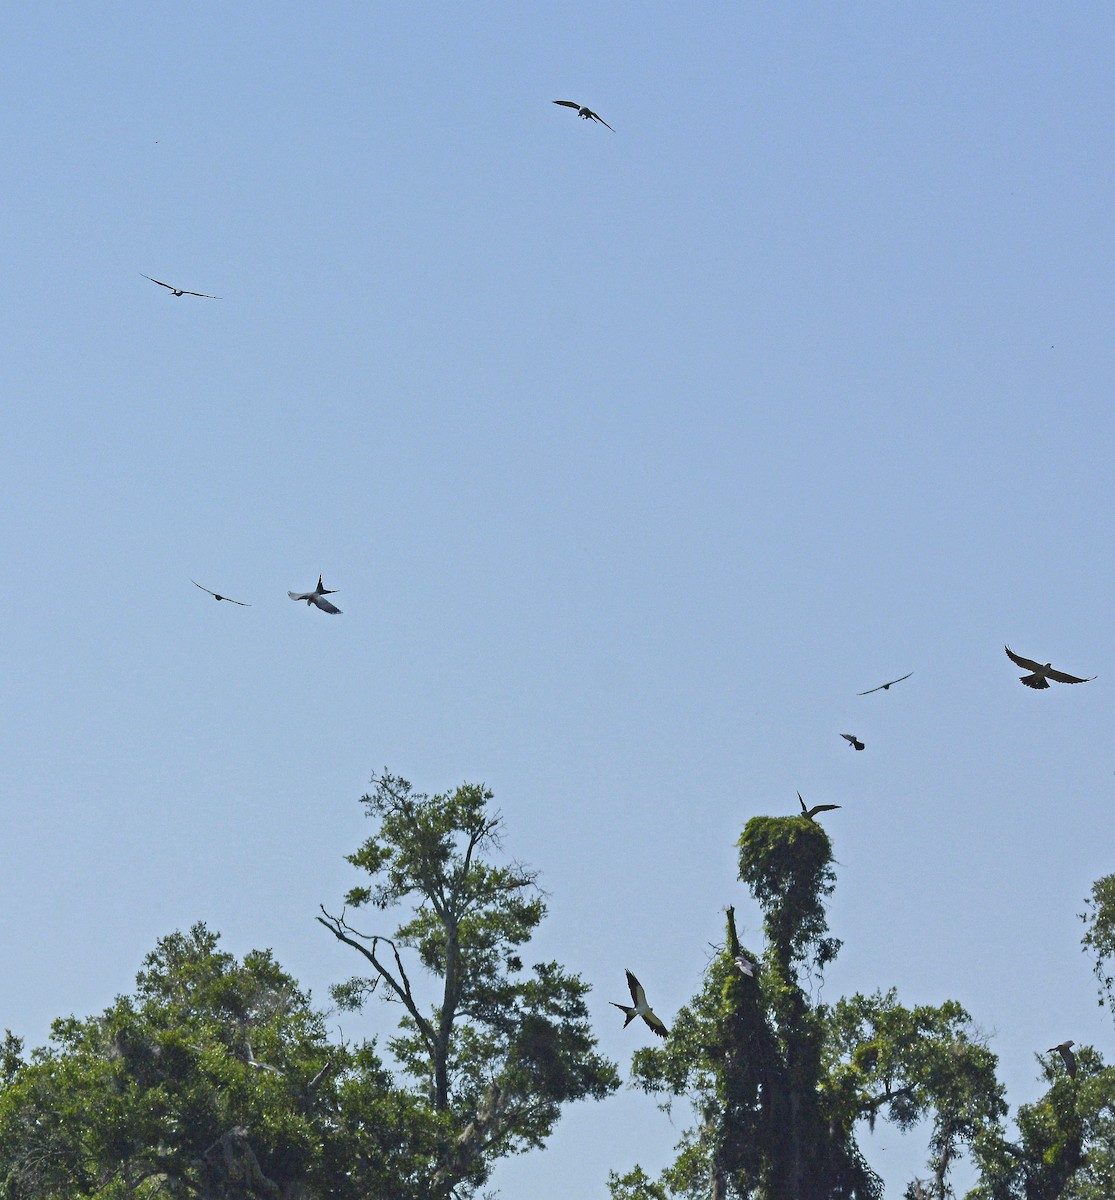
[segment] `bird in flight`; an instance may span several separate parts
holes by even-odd
[[[665,1038],[669,1032],[666,1026],[654,1013],[647,1002],[644,990],[642,986],[630,970],[626,970],[627,981],[633,1003],[633,1007],[612,1002],[608,1002],[613,1006],[622,1010],[626,1015],[624,1029],[637,1016],[641,1016],[645,1022],[657,1036]]]
[[[845,733],[839,735],[846,740],[856,751],[861,751],[865,748],[865,744],[854,735]]]
[[[253,606],[244,602],[237,601],[231,598],[214,592],[204,587],[195,581],[191,580],[195,585],[212,596],[218,601],[227,601],[242,606]]]
[[[189,295],[204,298],[221,299],[221,297],[216,296],[183,289],[179,289],[169,284],[146,275],[140,272],[143,277],[169,290],[176,297],[181,297],[184,295]]]
[[[749,977],[754,977],[755,968],[759,965],[741,953],[733,959],[734,964],[741,973]]]
[[[903,676],[863,692],[856,694],[860,696],[870,694],[879,690],[887,690],[895,684],[911,677],[913,673],[913,671]]]
[[[806,819],[812,822],[816,814],[826,811],[835,810],[843,807],[839,805],[829,804],[816,805],[810,808],[807,808],[803,799],[798,792],[799,802],[801,806],[802,814]]]
[[[1068,1040],[1058,1045],[1050,1048],[1046,1053],[1058,1052],[1061,1056],[1068,1074],[1071,1078],[1075,1078],[1076,1072],[1076,1059],[1070,1048],[1075,1044],[1073,1040]]]
[[[588,108],[576,102],[565,100],[555,100],[553,103],[575,109],[580,117],[587,120],[591,119],[605,125],[614,132],[614,129],[596,113]]]
[[[1016,654],[1004,645],[1007,656],[1017,665],[1033,673],[1019,678],[1025,686],[1036,689],[1044,689],[1049,687],[1049,680],[1069,684],[1075,684],[1090,681],[1096,677],[1081,678],[1053,669],[1050,663],[1041,664]]]
[[[299,601],[305,600],[308,605],[313,604],[326,613],[339,614],[343,611],[339,609],[330,602],[324,599],[324,596],[337,591],[337,589],[324,589],[321,574],[319,578],[316,589],[308,593],[297,594],[288,590],[288,595],[292,600]]]

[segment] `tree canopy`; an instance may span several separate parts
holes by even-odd
[[[959,1003],[906,1009],[892,992],[850,996],[831,1007],[811,1000],[808,988],[838,952],[841,943],[829,934],[824,904],[835,885],[830,841],[822,826],[802,816],[783,818],[755,817],[748,822],[739,841],[739,874],[763,910],[765,943],[761,954],[740,946],[733,907],[728,909],[724,945],[708,965],[702,989],[676,1017],[668,1044],[637,1050],[633,1063],[634,1080],[647,1092],[689,1101],[697,1120],[680,1142],[678,1157],[656,1183],[639,1168],[611,1180],[614,1200],[659,1200],[666,1196],[768,1200],[877,1200],[882,1184],[863,1158],[856,1139],[857,1124],[884,1119],[906,1129],[927,1118],[932,1126],[929,1167],[935,1195],[945,1195],[949,1167],[959,1152],[1005,1111],[995,1075],[995,1059]],[[752,976],[740,970],[735,960],[742,954],[758,963]]]

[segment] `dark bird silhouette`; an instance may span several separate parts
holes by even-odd
[[[887,690],[896,683],[903,681],[911,677],[913,673],[913,671],[903,676],[863,692],[856,694],[861,696],[874,693],[879,690]]]
[[[828,804],[816,805],[808,809],[800,793],[797,793],[803,816],[810,821],[814,821],[814,817],[821,812],[839,809],[841,805]]]
[[[588,108],[576,102],[565,100],[555,100],[553,103],[575,109],[580,117],[587,120],[591,119],[605,125],[614,132],[614,129],[596,113]]]
[[[643,987],[630,971],[626,969],[626,976],[634,1007],[612,1002],[608,1002],[613,1006],[622,1010],[626,1016],[624,1029],[636,1016],[640,1016],[656,1035],[665,1039],[669,1031],[666,1026],[653,1012],[648,1005]]]
[[[850,743],[851,746],[857,751],[861,751],[865,749],[865,744],[854,735],[845,733],[842,733],[840,736]]]
[[[204,587],[195,581],[191,580],[195,585],[212,596],[218,601],[227,601],[240,606],[252,606],[252,605],[232,599],[232,598],[216,593]]]
[[[1036,689],[1044,689],[1049,687],[1049,680],[1069,684],[1076,684],[1093,680],[1095,677],[1081,678],[1053,669],[1050,663],[1041,664],[1016,654],[1004,645],[1006,653],[1013,663],[1033,673],[1019,678],[1025,686]]]
[[[1075,1044],[1073,1040],[1068,1040],[1058,1045],[1050,1048],[1046,1053],[1058,1052],[1063,1060],[1066,1070],[1071,1079],[1076,1077],[1076,1059],[1070,1048]]]
[[[176,297],[181,297],[184,295],[189,295],[204,298],[221,299],[221,297],[197,292],[184,289],[179,289],[169,284],[146,275],[140,272],[143,277],[167,289]]]
[[[312,592],[297,594],[288,590],[288,595],[292,600],[299,601],[305,600],[308,605],[312,604],[328,614],[339,614],[343,611],[324,599],[325,595],[334,593],[338,589],[324,589],[321,575],[320,574],[317,586]]]

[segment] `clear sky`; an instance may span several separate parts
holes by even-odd
[[[694,994],[731,902],[758,951],[760,914],[736,878],[734,843],[749,816],[794,812],[797,797],[844,806],[826,818],[839,866],[830,926],[845,941],[822,996],[896,986],[907,1005],[959,999],[991,1038],[1013,1106],[1040,1093],[1033,1053],[1069,1037],[1108,1053],[1114,1030],[1099,1007],[1077,917],[1094,878],[1115,870],[1115,647],[1112,552],[1115,8],[1108,4],[585,4],[557,5],[27,4],[0,11],[4,197],[1,528],[9,586],[0,650],[1,1022],[38,1045],[54,1016],[97,1012],[126,990],[155,938],[204,919],[236,954],[267,945],[320,1002],[357,964],[312,918],[357,879],[342,857],[371,832],[357,799],[384,766],[428,793],[483,780],[507,819],[507,851],[540,870],[552,907],[535,948],[584,975],[603,1048],[624,1068],[646,1031],[619,1028],[628,966],[666,1019]],[[661,1168],[680,1132],[641,1092],[570,1110],[548,1150],[512,1161],[495,1178],[507,1196],[603,1198],[608,1169]],[[924,1139],[881,1128],[866,1150],[896,1196],[924,1156]],[[1004,645],[1097,681],[1037,693],[1021,687]],[[335,618],[287,600],[321,573],[344,614]],[[390,1028],[395,1012],[339,1019],[347,1038]],[[588,103],[616,132],[550,103],[557,97]],[[176,299],[140,273],[223,299]],[[910,670],[914,677],[886,693],[854,694]],[[253,605],[215,604],[190,579]]]

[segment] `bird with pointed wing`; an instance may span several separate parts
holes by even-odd
[[[806,819],[812,822],[818,813],[839,809],[843,806],[831,804],[816,805],[808,809],[800,793],[797,793],[801,809],[801,815]]]
[[[234,604],[242,606],[253,606],[247,603],[238,601],[226,596],[214,592],[206,588],[195,581],[191,580],[192,583],[215,598],[218,601],[227,601]]]
[[[1053,669],[1050,663],[1041,664],[1012,652],[1008,646],[1004,646],[1007,656],[1017,665],[1032,673],[1028,675],[1020,677],[1020,682],[1033,689],[1044,689],[1049,687],[1049,680],[1067,684],[1075,684],[1091,681],[1097,677],[1078,677]]]
[[[140,272],[143,277],[167,289],[176,297],[181,297],[185,295],[189,295],[201,298],[221,299],[221,297],[178,288],[172,285],[145,275],[144,273]]]
[[[863,692],[856,694],[860,696],[866,695],[881,690],[887,690],[896,683],[901,682],[911,677],[913,673],[913,671],[903,676]]]
[[[297,594],[288,590],[288,596],[295,601],[306,601],[308,606],[312,604],[328,614],[339,614],[343,611],[324,599],[325,595],[334,593],[338,589],[324,589],[322,578],[320,574],[317,586],[312,592]]]
[[[865,744],[854,735],[845,733],[839,735],[846,740],[856,751],[861,751],[865,749]]]
[[[1066,1070],[1070,1078],[1075,1078],[1077,1069],[1076,1064],[1076,1059],[1070,1048],[1075,1044],[1073,1040],[1068,1040],[1056,1046],[1049,1048],[1046,1053],[1058,1052],[1063,1060]]]
[[[741,973],[749,977],[753,977],[758,964],[741,953],[733,959],[733,963]]]
[[[657,1036],[664,1038],[668,1035],[668,1029],[650,1008],[642,986],[630,970],[626,970],[626,977],[634,1006],[628,1006],[614,1002],[608,1002],[613,1006],[622,1010],[625,1014],[624,1029],[636,1017],[641,1017],[644,1021]]]
[[[555,100],[553,103],[575,109],[578,115],[583,119],[596,121],[603,124],[614,132],[614,129],[596,113],[588,108],[576,102],[565,100]]]

